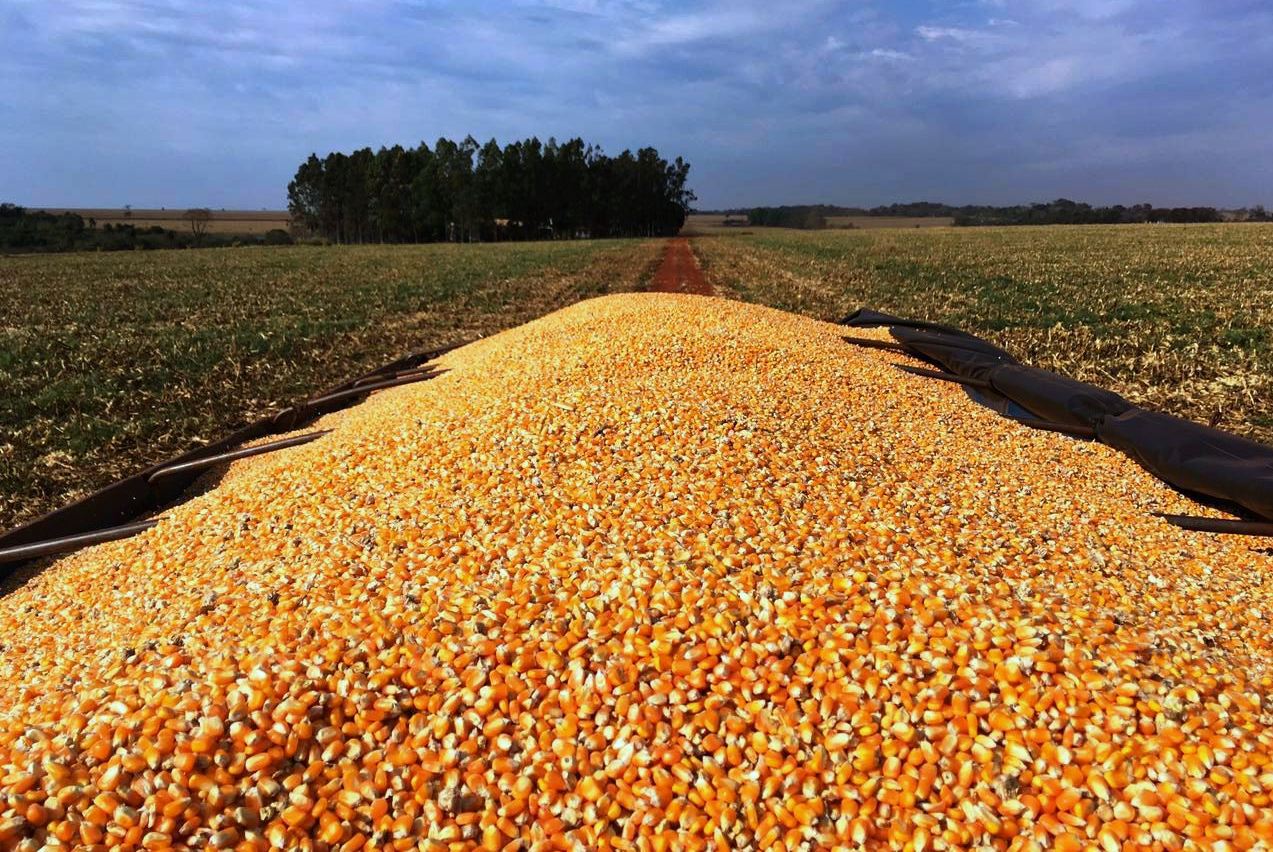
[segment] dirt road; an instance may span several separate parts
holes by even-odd
[[[668,241],[663,260],[650,283],[649,290],[653,292],[662,292],[685,293],[700,295],[713,295],[713,290],[706,280],[692,251],[688,240],[684,238],[673,238]]]

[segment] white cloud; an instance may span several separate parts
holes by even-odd
[[[1250,138],[1262,138],[1272,95],[1264,82],[1273,68],[1273,9],[1189,0],[985,0],[948,5],[918,21],[884,0],[682,0],[368,0],[355,5],[334,0],[198,3],[193,0],[0,0],[0,75],[17,81],[39,75],[40,87],[9,86],[0,96],[0,187],[26,201],[71,202],[90,171],[96,186],[125,181],[124,160],[220,163],[199,186],[254,187],[252,198],[281,194],[291,163],[310,152],[454,135],[584,135],[612,148],[652,143],[695,162],[696,185],[705,204],[756,201],[784,184],[825,188],[827,200],[859,202],[869,186],[891,198],[962,194],[989,162],[1011,191],[1035,195],[1028,181],[1148,152],[1153,161],[1199,157],[1196,139],[1247,125]],[[1094,159],[1080,163],[1063,155],[1067,145],[1084,145]],[[1225,167],[1255,175],[1255,166],[1235,161]]]
[[[873,48],[873,49],[856,52],[853,57],[866,61],[877,61],[890,63],[901,62],[911,62],[915,60],[915,56],[908,52],[890,48]]]
[[[1007,82],[1009,90],[1019,97],[1026,98],[1062,91],[1074,85],[1081,77],[1080,60],[1074,57],[1056,57],[1023,69],[1019,75]]]
[[[969,43],[982,41],[987,37],[987,33],[971,29],[956,27],[946,27],[926,25],[922,25],[916,28],[916,32],[923,40],[931,42],[947,40],[959,43]]]

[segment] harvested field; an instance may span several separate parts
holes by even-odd
[[[733,239],[705,237],[692,241],[709,282],[719,292],[823,319],[840,319],[863,304],[898,315],[948,323],[993,340],[1026,362],[1118,391],[1132,401],[1273,444],[1273,224],[1073,226],[832,232],[760,231]]]
[[[0,841],[304,848],[903,848],[1249,848],[1273,843],[1273,718],[1269,718],[1273,555],[1256,540],[1184,533],[1151,516],[1152,511],[1206,513],[1111,449],[1017,426],[970,402],[959,389],[893,371],[894,355],[846,346],[839,327],[753,305],[683,295],[631,294],[586,302],[444,356],[441,378],[387,391],[320,424],[336,430],[314,443],[235,464],[216,489],[166,512],[154,530],[64,559],[0,603]]]
[[[5,529],[150,464],[216,439],[287,404],[412,351],[446,345],[513,326],[588,296],[643,288],[659,259],[662,240],[464,245],[259,248],[0,257],[0,479],[0,529]]]
[[[176,231],[189,231],[190,225],[184,217],[185,209],[134,209],[127,211],[121,208],[42,208],[43,212],[58,214],[65,212],[77,214],[87,221],[92,218],[99,228],[108,224],[131,225],[138,228],[157,226]],[[291,214],[285,210],[264,211],[244,210],[213,210],[206,229],[207,233],[238,235],[260,235],[276,229],[288,231],[292,225]]]

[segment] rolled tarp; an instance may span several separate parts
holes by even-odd
[[[1126,453],[1150,472],[1181,490],[1239,506],[1262,519],[1273,520],[1273,447],[1178,417],[1135,407],[1119,415],[1103,418],[1096,426],[1099,440]]]
[[[1183,419],[1139,408],[1114,392],[1043,369],[1023,365],[1004,350],[965,332],[931,322],[906,320],[864,308],[847,317],[844,323],[858,327],[885,326],[906,351],[957,376],[989,387],[969,392],[1004,415],[1020,417],[1023,410],[1040,421],[1095,430],[1097,439],[1124,452],[1156,476],[1181,491],[1268,520],[1273,520],[1273,447]]]
[[[956,336],[960,336],[980,340],[974,336],[958,328],[929,321],[903,318],[866,308],[860,308],[842,319],[838,324],[850,327],[875,327],[906,328],[931,331]]]
[[[1095,428],[1105,418],[1120,415],[1132,409],[1132,404],[1114,392],[1043,369],[1016,364],[1005,364],[992,369],[989,379],[993,388],[1040,419],[1069,426]]]
[[[950,333],[944,330],[918,329],[907,326],[890,327],[890,333],[908,352],[925,360],[960,378],[977,384],[977,387],[965,387],[966,391],[972,399],[1004,416],[1018,418],[1032,414],[1013,403],[1011,399],[997,392],[990,384],[990,378],[996,369],[1005,364],[1017,364],[1010,354],[978,338],[960,332]]]
[[[1039,419],[1070,426],[1094,428],[1098,418],[1120,414],[1131,408],[1132,404],[1113,392],[1045,370],[1020,364],[1008,353],[978,338],[915,330],[904,327],[891,330],[892,336],[915,354],[940,365],[949,372],[962,378],[987,383],[997,392]]]
[[[1013,410],[1000,410],[1010,416],[1029,416],[1060,425],[1092,429],[1100,417],[1120,414],[1131,408],[1131,404],[1115,393],[1038,368],[1021,365],[1007,353],[981,340],[902,328],[893,330],[893,336],[912,353],[940,366],[948,372],[961,378],[989,385],[989,389],[1017,407]]]
[[[968,335],[958,335],[942,332],[901,327],[890,329],[890,333],[895,339],[926,358],[942,365],[954,372],[964,369],[981,371],[993,365],[1018,362],[1010,353],[984,340]]]
[[[927,321],[906,319],[868,309],[863,307],[848,316],[839,324],[851,327],[888,327],[895,338],[900,340],[899,334],[909,332],[914,334],[913,340],[920,341],[927,339],[934,343],[945,341],[948,345],[957,346],[962,342],[963,347],[996,355],[1003,360],[1016,362],[1014,358],[1006,351],[982,339],[957,328]]]

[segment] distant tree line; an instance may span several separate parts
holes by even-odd
[[[1225,220],[1220,211],[1213,207],[1185,207],[1163,208],[1147,204],[1139,204],[1128,207],[1121,205],[1098,207],[1062,198],[1051,202],[1006,207],[974,206],[959,208],[951,214],[956,225],[966,226],[989,225],[1105,224],[1134,224],[1155,222],[1188,223],[1221,222]]]
[[[10,203],[0,204],[0,248],[52,251],[72,250],[81,239],[86,227],[83,218],[76,214],[69,213],[55,214],[28,211],[23,207]]]
[[[99,227],[95,221],[72,212],[52,213],[29,209],[10,203],[2,203],[0,207],[0,250],[28,252],[48,252],[98,250],[105,251],[216,247],[250,244],[272,245],[289,244],[294,241],[287,231],[276,229],[259,236],[206,233],[207,221],[201,214],[212,215],[204,209],[187,211],[186,217],[190,223],[190,230],[178,231],[157,226],[141,227],[126,223],[107,223]]]
[[[834,217],[952,217],[956,215],[954,211],[972,208],[957,208],[934,202],[914,202],[903,204],[898,203],[870,208],[840,206],[827,204],[805,205],[790,205],[771,207],[757,207],[749,210],[728,212],[746,212],[749,225],[805,229],[819,229],[828,227],[828,219]]]
[[[750,225],[811,229],[825,228],[829,217],[949,217],[959,226],[995,225],[1093,224],[1123,224],[1157,222],[1185,223],[1231,221],[1273,221],[1273,217],[1261,206],[1231,211],[1222,211],[1212,207],[1158,207],[1148,204],[1099,207],[1063,198],[1051,202],[1009,206],[970,205],[956,206],[933,202],[918,202],[863,208],[832,205],[796,205],[772,207],[758,207],[745,211]]]
[[[747,211],[748,225],[760,227],[779,227],[812,230],[827,228],[827,217],[845,215],[863,215],[837,212],[842,209],[831,205],[793,205],[795,206],[757,207]]]
[[[288,188],[288,206],[294,218],[325,238],[340,243],[386,242],[394,243],[628,236],[668,236],[679,231],[695,195],[686,187],[690,165],[678,157],[669,163],[652,146],[612,157],[578,138],[562,142],[532,138],[501,146],[493,139],[481,145],[471,136],[457,142],[441,137],[433,146],[365,148],[347,154],[334,152],[321,159],[312,154],[298,169]]]

